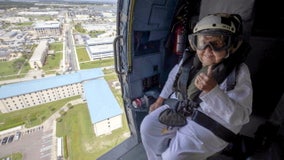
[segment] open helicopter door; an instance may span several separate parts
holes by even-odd
[[[118,0],[117,7],[117,36],[114,41],[115,68],[121,84],[121,88],[124,108],[126,113],[131,136],[124,142],[116,147],[106,154],[97,159],[100,160],[129,159],[144,160],[147,159],[141,142],[139,130],[141,121],[148,112],[149,97],[156,98],[160,88],[161,81],[166,80],[166,77],[162,77],[162,73],[169,71],[172,66],[164,66],[165,52],[165,44],[172,22],[179,1],[173,0]]]
[[[179,13],[181,7],[191,12],[189,28],[201,17],[209,13],[220,12],[232,12],[241,14],[244,18],[246,35],[248,40],[252,44],[252,49],[246,62],[252,74],[252,80],[254,91],[254,112],[262,114],[266,114],[275,107],[283,92],[283,85],[279,85],[283,80],[283,69],[278,66],[283,60],[283,34],[283,25],[284,16],[282,12],[276,12],[281,10],[280,2],[272,2],[249,0],[187,0],[118,0],[117,7],[117,37],[114,42],[115,69],[119,78],[123,99],[123,105],[127,116],[129,128],[131,132],[130,138],[99,158],[97,160],[112,160],[116,159],[125,160],[143,160],[147,159],[141,142],[139,130],[141,121],[148,112],[147,104],[150,104],[151,98],[155,98],[159,93],[165,81],[170,70],[177,62],[179,58],[177,54],[173,54],[173,48],[171,38],[172,33],[176,20],[180,18]],[[244,131],[249,131],[249,135],[254,124],[248,124],[248,130],[245,125]],[[189,8],[183,7],[185,3],[189,3]],[[264,18],[267,13],[269,18]],[[274,70],[277,74],[273,75]]]
[[[139,129],[139,124],[148,112],[144,98],[145,95],[149,95],[154,97],[157,96],[155,89],[160,85],[160,75],[164,70],[163,62],[164,62],[165,50],[163,45],[167,37],[171,22],[173,18],[176,5],[178,1],[160,1],[154,0],[150,1],[132,0],[134,1],[120,0],[118,3],[118,20],[119,22],[117,28],[117,37],[114,42],[115,60],[115,68],[122,86],[122,93],[124,106],[127,113],[129,126],[132,134],[136,137],[138,141],[140,140]]]

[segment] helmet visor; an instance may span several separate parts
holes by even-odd
[[[230,48],[231,44],[231,36],[227,35],[214,35],[198,34],[194,34],[196,35],[192,35],[192,41],[191,41],[196,49],[200,50],[204,50],[209,46],[212,50],[216,51],[220,51],[225,50]]]

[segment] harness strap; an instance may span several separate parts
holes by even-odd
[[[216,121],[209,117],[205,114],[197,110],[195,110],[192,115],[192,120],[202,126],[206,128],[216,135],[217,136],[225,141],[229,143],[230,142],[234,141],[236,139],[237,135],[222,125]]]
[[[192,113],[192,120],[211,131],[214,134],[220,138],[227,142],[231,142],[235,140],[237,136],[237,135],[213,119],[209,117],[205,114],[195,109],[198,107],[193,107],[190,105],[186,105],[189,106],[184,108],[184,115],[187,116],[187,114],[191,115]],[[238,57],[230,56],[230,58],[223,62],[216,72],[216,74],[219,73],[219,76],[215,77],[217,81],[217,82],[221,83],[226,78],[227,78],[226,87],[226,91],[229,91],[235,88],[236,83],[237,71],[239,67],[240,62],[238,58],[240,57]],[[187,59],[189,58],[193,59],[194,58],[188,56],[184,61],[181,68],[184,70],[180,70],[179,75],[175,81],[175,83],[174,88],[179,90],[180,91],[184,94],[188,96],[190,96],[185,93],[184,89],[187,89],[189,84],[199,69],[195,68],[194,67],[190,69],[191,74],[186,74],[181,71],[188,71],[188,65],[192,66],[194,61]],[[195,96],[196,97],[191,99],[192,102],[199,104],[201,101],[198,96],[200,92],[196,92]],[[192,94],[190,95],[194,97],[193,93]],[[236,63],[238,65],[232,65]],[[188,76],[190,76],[190,80]]]
[[[239,66],[238,64],[235,68],[234,66],[234,68],[230,74],[228,75],[226,85],[226,91],[230,91],[230,90],[234,89],[234,88],[236,84],[236,79],[237,73]]]
[[[189,49],[186,49],[183,55],[183,58],[180,65],[181,65],[178,72],[174,82],[173,89],[175,92],[180,93],[181,93],[181,97],[177,97],[182,100],[186,100],[188,98],[187,91],[189,85],[196,74],[201,68],[202,67],[201,63],[196,55],[197,54],[191,53]]]

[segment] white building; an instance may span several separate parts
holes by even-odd
[[[0,20],[11,23],[19,23],[30,22],[30,20],[28,18],[24,17],[17,16],[19,17],[9,17],[1,19]]]
[[[110,89],[107,89],[103,86],[108,86],[107,82],[103,79],[98,79],[95,81],[87,81],[89,82],[84,84],[84,91],[86,91],[85,95],[88,103],[89,112],[90,114],[91,120],[93,123],[93,128],[96,135],[97,136],[99,136],[105,134],[110,134],[114,130],[122,127],[122,113],[120,108]],[[100,111],[102,112],[97,112]]]
[[[34,69],[37,69],[42,68],[45,61],[45,59],[48,53],[48,47],[49,49],[48,42],[47,40],[44,40],[40,42],[36,49],[35,49],[33,54],[29,61],[30,67]]]
[[[82,24],[82,27],[89,32],[90,31],[111,31],[111,30],[115,31],[116,29],[115,23],[114,25],[104,24],[94,24],[96,25],[92,24]]]
[[[1,51],[0,49],[0,62],[8,61],[10,56],[10,53],[7,48],[1,48],[0,46]]]
[[[110,134],[114,130],[122,127],[122,111],[109,87],[107,83],[103,77],[103,72],[99,69],[95,69],[81,70],[77,72],[68,74],[51,77],[16,83],[0,86],[0,111],[3,113],[7,113],[15,111],[32,107],[36,107],[38,105],[47,103],[71,97],[80,95],[86,100],[94,131],[97,137],[104,134]]]
[[[5,34],[2,34],[0,39],[1,39],[6,42],[13,42],[14,40],[14,39],[18,33],[18,31],[12,30],[12,31],[4,33]]]
[[[39,11],[35,11],[31,12],[25,11],[27,12],[20,12],[17,14],[22,16],[23,15],[37,16],[42,15],[42,16],[46,15],[50,15],[55,16],[59,14],[59,12],[57,11],[45,11],[43,12]],[[35,8],[33,9],[37,9],[39,8]]]
[[[87,51],[91,60],[100,59],[109,57],[113,57],[114,56],[113,53],[113,45],[111,44],[105,44],[103,45],[99,45],[89,46],[87,47]]]
[[[35,24],[34,25],[34,29],[39,37],[48,37],[52,36],[57,37],[61,35],[62,30],[62,26],[60,22],[56,21],[48,21],[44,22],[38,22]]]
[[[100,59],[104,58],[113,57],[113,43],[114,37],[109,37],[105,38],[92,38],[86,41],[86,49],[88,53],[89,57],[91,60]]]

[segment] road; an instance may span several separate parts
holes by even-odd
[[[63,50],[64,55],[65,54],[64,58],[66,67],[65,68],[69,71],[73,70],[76,71],[80,69],[79,66],[78,59],[77,61],[76,47],[75,47],[73,35],[72,30],[72,26],[69,24],[65,24],[65,28],[64,26],[65,32],[64,30],[65,36],[65,42],[64,40],[65,46],[65,50]],[[66,68],[67,67],[69,68]]]

